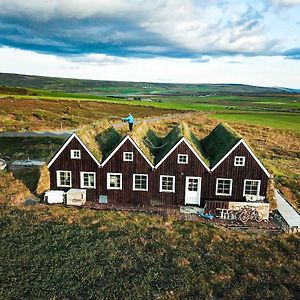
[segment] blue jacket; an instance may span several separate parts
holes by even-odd
[[[122,120],[124,120],[128,122],[129,123],[134,123],[134,119],[132,115],[130,113],[129,116],[125,118],[122,118]]]

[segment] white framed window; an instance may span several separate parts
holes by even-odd
[[[79,150],[72,150],[70,151],[71,159],[81,159],[81,151]]]
[[[116,190],[122,190],[122,174],[120,173],[108,173],[107,176],[107,189]]]
[[[225,196],[231,196],[232,192],[232,184],[233,180],[232,179],[222,178],[217,178],[216,185],[216,195]]]
[[[56,172],[57,178],[57,187],[71,187],[72,185],[71,171],[58,171]]]
[[[146,174],[133,174],[133,190],[136,191],[148,191],[148,175]]]
[[[123,161],[133,161],[133,152],[123,152]]]
[[[260,193],[260,187],[261,181],[259,180],[255,180],[245,179],[244,182],[243,196],[253,195],[257,195],[257,197]]]
[[[81,188],[96,188],[96,173],[94,172],[80,172],[80,176]]]
[[[175,192],[175,176],[161,175],[160,178],[160,192]]]
[[[245,166],[245,157],[243,156],[235,156],[234,159],[234,166]]]
[[[188,164],[188,155],[186,154],[178,154],[177,161],[178,164]]]

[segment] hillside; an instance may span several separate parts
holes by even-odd
[[[288,94],[293,93],[293,90],[280,88],[262,87],[238,84],[182,84],[160,83],[130,82],[91,80],[87,80],[64,78],[49,77],[25,75],[16,74],[0,73],[0,85],[4,85],[10,87],[31,88],[52,91],[71,93],[80,93],[96,95],[157,95],[198,96],[211,94],[218,95],[244,95],[281,94]]]

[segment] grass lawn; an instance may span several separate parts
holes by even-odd
[[[257,125],[265,126],[269,127],[285,129],[289,129],[300,133],[300,114],[274,113],[253,113],[247,112],[249,113],[219,113],[213,114],[209,117],[230,122],[238,122]]]
[[[1,205],[0,210],[0,233],[1,237],[0,252],[0,283],[0,299],[166,299],[294,299],[299,298],[300,277],[298,277],[300,237],[296,235],[261,235],[232,232],[195,222],[181,221],[137,213],[91,211],[87,209],[77,209],[40,205],[25,209]]]

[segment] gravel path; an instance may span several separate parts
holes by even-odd
[[[58,137],[65,138],[71,135],[76,129],[72,129],[70,130],[58,130],[40,131],[36,131],[16,132],[10,131],[4,132],[0,132],[0,137]],[[149,123],[161,120],[170,119],[175,119],[179,117],[181,117],[187,114],[188,113],[178,113],[180,114],[169,115],[156,117],[143,120],[147,123]],[[127,126],[127,122],[119,122],[121,123],[116,123],[111,125],[115,128],[119,128],[125,126]],[[135,124],[139,124],[143,121],[135,121]]]

